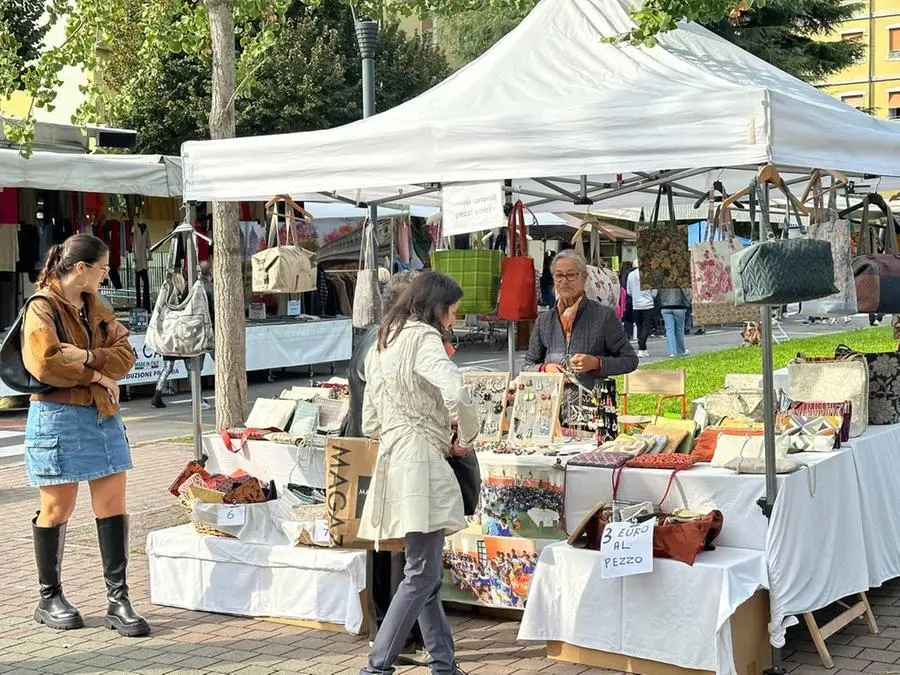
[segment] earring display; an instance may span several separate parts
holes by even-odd
[[[512,420],[508,440],[513,443],[522,443],[538,445],[552,443],[557,431],[564,379],[561,373],[529,373],[520,373],[516,381]]]
[[[503,421],[506,415],[507,403],[507,391],[509,387],[509,372],[491,372],[489,373],[463,373],[463,381],[469,389],[479,412],[480,428],[476,441],[501,441],[503,432]]]
[[[617,393],[615,379],[607,378],[596,382],[591,392],[579,391],[574,400],[567,402],[567,411],[566,417],[570,428],[589,430],[593,435],[598,445],[613,440],[618,436],[619,430],[617,407]]]

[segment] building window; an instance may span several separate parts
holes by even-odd
[[[889,58],[894,59],[900,59],[900,27],[889,29]]]
[[[852,32],[846,32],[841,34],[841,41],[847,42],[851,42],[862,43],[864,40],[864,31],[854,31]]]
[[[900,120],[900,91],[896,92],[888,92],[888,118],[891,120]]]
[[[864,96],[860,94],[852,94],[850,95],[845,95],[841,96],[841,101],[846,104],[857,109],[858,110],[862,110],[864,106]]]

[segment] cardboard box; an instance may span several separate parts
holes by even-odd
[[[768,592],[761,589],[739,607],[730,619],[735,667],[738,675],[757,675],[772,664],[772,653],[767,629],[770,613]],[[548,657],[554,660],[628,673],[643,675],[715,675],[714,671],[708,671],[683,668],[670,664],[584,648],[561,642],[552,641],[548,643]]]

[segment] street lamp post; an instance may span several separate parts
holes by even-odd
[[[376,101],[375,90],[375,58],[377,50],[378,32],[378,24],[374,21],[365,17],[355,20],[355,28],[362,64],[363,112],[363,118],[367,118],[375,114]],[[370,205],[368,209],[369,213],[369,219],[373,227],[377,227],[377,205]]]

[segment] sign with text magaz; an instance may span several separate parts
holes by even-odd
[[[503,210],[502,184],[497,183],[463,183],[444,186],[442,190],[442,227],[444,237],[494,229],[504,226],[506,221]]]
[[[651,520],[643,523],[611,522],[605,526],[601,539],[600,553],[601,557],[601,578],[613,578],[653,572],[653,538],[655,521]]]

